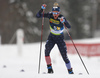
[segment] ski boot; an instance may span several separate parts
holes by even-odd
[[[74,74],[72,68],[70,69],[68,69],[68,73],[70,74]]]
[[[50,74],[54,73],[51,65],[47,65],[48,73],[52,73]]]

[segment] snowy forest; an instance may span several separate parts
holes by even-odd
[[[0,0],[0,34],[2,39],[2,44],[9,44],[10,42],[10,41],[15,34],[17,29],[21,28],[22,29],[24,30],[25,38],[25,43],[39,42],[41,38],[41,33],[42,19],[40,18],[36,18],[36,13],[41,9],[41,5],[44,3],[48,5],[47,6],[45,12],[49,12],[53,9],[52,8],[54,2],[58,2],[60,6],[61,10],[61,14],[65,15],[64,16],[71,25],[71,29],[69,29],[69,31],[73,39],[80,39],[87,38],[100,37],[100,4],[100,0]],[[49,24],[49,20],[45,18],[44,22],[43,35],[43,41],[46,41],[49,33],[50,33]],[[69,38],[65,29],[64,36],[65,34],[65,39],[69,39]],[[16,43],[16,38],[11,42],[12,43]]]

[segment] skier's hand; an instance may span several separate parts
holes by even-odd
[[[60,22],[63,23],[65,22],[65,19],[64,18],[60,18]]]
[[[42,8],[43,10],[47,8],[45,7],[48,5],[44,4],[41,6],[41,10]]]

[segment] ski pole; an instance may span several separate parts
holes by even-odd
[[[88,75],[89,73],[82,59],[80,54],[79,54],[78,50],[75,45],[73,40],[72,39],[72,38],[69,33],[67,29],[67,28],[63,22],[63,24],[64,26],[67,31],[68,34],[74,46],[74,48],[75,48],[78,55],[85,69]]]
[[[38,73],[40,73],[40,69],[41,59],[41,55],[42,45],[42,41],[43,31],[44,19],[44,9],[43,11],[42,21],[41,34],[41,38],[40,49],[39,60]]]

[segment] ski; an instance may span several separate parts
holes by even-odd
[[[42,74],[54,74],[52,73],[42,72]],[[78,75],[83,75],[83,73],[78,73]],[[73,73],[73,75],[74,75],[74,74]]]

